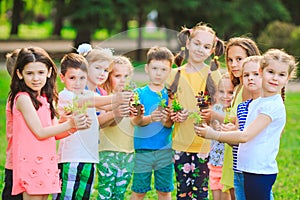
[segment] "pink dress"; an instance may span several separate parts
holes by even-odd
[[[44,194],[59,193],[61,192],[59,180],[59,174],[56,153],[56,142],[54,136],[47,139],[38,140],[28,127],[23,117],[22,113],[17,110],[14,103],[13,112],[13,183],[12,195],[15,195],[26,191],[30,195],[38,194],[40,195]],[[52,125],[50,113],[49,105],[45,97],[40,97],[39,100],[43,105],[36,111],[39,117],[44,128]],[[21,95],[25,95],[30,96],[25,92],[21,92],[16,95],[14,102]]]

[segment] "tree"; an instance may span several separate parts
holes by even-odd
[[[65,13],[65,0],[55,0],[54,3],[55,14],[54,17],[54,28],[52,34],[54,36],[62,37],[61,36],[61,31],[63,27],[63,21]]]
[[[92,35],[97,28],[99,28],[99,21],[102,21],[109,20],[112,13],[107,13],[107,9],[112,7],[111,6],[111,1],[109,0],[95,1],[97,0],[84,0],[86,1],[71,0],[70,5],[68,11],[69,16],[71,20],[72,26],[77,30],[77,34],[75,39],[74,42],[74,47],[78,47],[79,44],[84,43],[90,43],[92,38]]]
[[[13,35],[18,35],[18,31],[19,25],[21,22],[21,13],[23,10],[24,6],[24,2],[21,0],[14,0],[12,14],[11,28],[10,33],[11,37]]]

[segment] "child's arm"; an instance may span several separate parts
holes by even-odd
[[[121,92],[119,93],[107,96],[92,96],[79,99],[78,103],[80,104],[78,105],[83,105],[86,103],[87,103],[89,107],[96,107],[103,110],[111,110],[121,104],[127,104],[129,105],[130,100],[132,97],[133,93],[131,92]]]
[[[65,122],[64,123],[53,126],[45,127],[42,126],[40,119],[35,109],[29,96],[25,95],[21,95],[17,98],[16,103],[16,107],[22,114],[25,120],[27,125],[29,128],[38,139],[43,139],[51,137],[67,131],[73,128],[82,129],[89,128],[91,124],[91,122],[85,114],[75,115]]]
[[[101,113],[98,117],[98,121],[100,125],[101,128],[104,128],[108,126],[114,126],[120,122],[123,118],[124,117],[128,117],[130,113],[130,108],[129,104],[122,104],[110,111]]]
[[[219,140],[217,141],[224,142],[233,144],[244,143],[249,141],[252,139],[265,129],[272,121],[271,117],[267,115],[263,114],[259,114],[255,120],[246,128],[242,131],[241,131],[219,132],[214,130],[208,126],[204,125],[201,127],[194,127],[196,132],[198,136],[210,139]]]

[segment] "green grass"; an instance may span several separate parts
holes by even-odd
[[[279,167],[279,173],[275,184],[273,188],[274,196],[276,200],[297,199],[300,199],[300,193],[298,185],[300,182],[300,167],[299,169],[300,163],[300,122],[299,124],[300,114],[299,110],[300,106],[300,100],[299,102],[300,93],[287,93],[286,99],[287,122],[284,133],[282,135],[280,149],[277,159]],[[10,83],[10,78],[7,72],[3,70],[0,70],[0,87],[2,92],[0,94],[0,116],[2,116],[0,119],[0,141],[2,141],[0,144],[0,187],[1,193],[3,188],[5,159],[6,140],[5,135],[5,106]],[[156,191],[152,190],[152,191],[147,193],[146,199],[157,199]],[[129,199],[131,193],[129,187],[126,194],[126,199]],[[172,193],[172,199],[175,199],[175,189]],[[58,81],[60,90],[62,87],[60,81]],[[96,195],[96,192],[93,193],[93,200]]]
[[[35,22],[31,24],[19,24],[19,31],[18,36],[13,36],[14,39],[22,39],[26,40],[31,39],[50,39],[54,24],[50,21],[46,21],[39,24]],[[159,29],[155,31],[151,32],[147,32],[146,29],[143,29],[143,38],[148,39],[165,39],[166,37],[165,32]],[[9,39],[10,37],[9,32],[10,34],[10,26],[11,26],[9,22],[5,20],[0,20],[0,39]],[[67,24],[62,28],[61,33],[62,39],[68,39],[73,40],[76,36],[76,30],[71,26]],[[94,40],[103,40],[108,39],[110,35],[106,29],[97,29],[92,36]],[[138,37],[138,29],[134,26],[130,26],[130,28],[127,32],[127,34],[121,34],[117,36],[122,38],[122,36],[127,37],[131,39],[134,39]]]

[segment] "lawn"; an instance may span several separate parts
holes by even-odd
[[[278,175],[277,180],[273,188],[274,198],[277,200],[296,199],[300,199],[300,193],[298,185],[300,182],[300,167],[300,122],[299,124],[300,114],[299,110],[300,106],[300,100],[299,102],[300,93],[287,93],[286,99],[287,122],[284,133],[282,135],[280,150],[279,154],[277,158],[278,163],[280,171]],[[6,144],[5,139],[5,105],[9,89],[10,79],[6,71],[0,69],[0,87],[2,91],[0,94],[0,116],[2,116],[0,119],[0,141],[4,141],[0,143],[0,189],[2,193],[4,177],[5,153]],[[151,191],[145,199],[158,199],[154,191]],[[129,199],[130,192],[128,188],[128,192],[126,194],[126,199]],[[173,191],[172,195],[175,200],[175,191]],[[93,198],[94,200],[95,194],[94,192]]]

